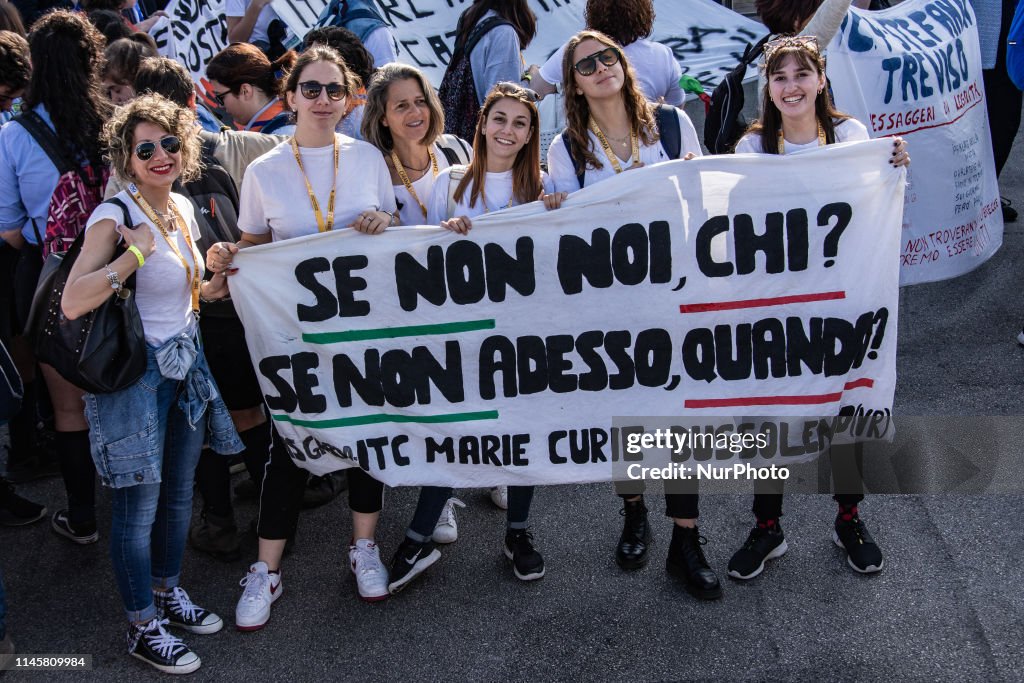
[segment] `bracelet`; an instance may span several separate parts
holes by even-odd
[[[145,259],[140,249],[136,245],[132,245],[127,248],[127,251],[135,255],[138,261],[138,266],[141,267],[145,264]]]
[[[119,275],[106,264],[104,267],[108,281],[112,290],[118,294],[121,290],[123,285],[119,280]]]
[[[392,227],[398,224],[398,220],[396,215],[392,212],[385,210],[380,210],[385,214],[389,215],[390,219],[388,227]]]

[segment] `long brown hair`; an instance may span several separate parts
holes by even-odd
[[[584,30],[571,38],[567,44],[563,55],[562,76],[565,92],[564,99],[567,125],[563,135],[568,135],[574,147],[582,156],[576,169],[577,174],[588,168],[601,169],[603,165],[594,152],[592,141],[589,135],[590,107],[584,95],[577,92],[574,53],[577,46],[583,41],[589,39],[619,50],[619,58],[624,74],[623,85],[620,93],[629,118],[644,145],[651,145],[659,139],[653,108],[641,91],[634,71],[620,47],[612,38],[598,31]]]
[[[477,200],[485,196],[485,178],[487,166],[487,145],[484,133],[487,118],[495,103],[506,98],[523,103],[530,112],[531,137],[518,153],[513,165],[513,197],[522,204],[537,200],[543,189],[540,167],[540,143],[539,114],[531,92],[513,83],[503,82],[495,85],[487,95],[480,113],[473,141],[473,158],[465,175],[456,187],[454,198],[457,203],[462,201],[468,188],[472,187],[469,203],[471,208],[476,206]]]
[[[536,16],[529,7],[527,0],[474,0],[473,4],[460,16],[457,26],[456,46],[464,45],[472,31],[487,12],[493,10],[496,14],[510,23],[516,32],[519,39],[521,50],[525,50],[537,34]]]
[[[817,50],[807,43],[794,42],[769,53],[765,66],[766,83],[762,95],[762,115],[760,120],[753,123],[748,129],[747,133],[760,135],[763,154],[779,154],[778,134],[782,129],[783,122],[781,113],[770,97],[770,76],[779,69],[786,58],[792,56],[799,67],[814,71],[820,75],[825,73],[824,59]],[[824,86],[815,98],[815,115],[825,134],[827,144],[833,144],[836,140],[836,124],[851,117],[835,109],[832,103],[828,88]]]

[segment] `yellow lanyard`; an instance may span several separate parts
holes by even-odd
[[[141,194],[135,184],[133,183],[128,185],[128,190],[138,206],[160,232],[165,241],[170,247],[184,267],[191,292],[191,301],[193,313],[197,313],[199,309],[199,297],[202,275],[198,267],[198,262],[191,238],[189,226],[184,222],[172,198],[169,202],[172,220],[177,219],[185,241],[192,256],[193,263],[191,267],[177,245],[177,240],[171,237],[170,232],[156,211]]]
[[[818,146],[826,146],[827,140],[823,126],[819,120],[817,123],[817,128]],[[785,144],[784,135],[781,129],[778,132],[778,154],[782,155],[785,154]]]
[[[294,137],[290,141],[296,161],[305,182],[310,202],[314,212],[318,227],[320,233],[332,230],[334,219],[335,195],[339,163],[339,148],[336,135],[333,146],[334,176],[329,196],[327,221],[325,221],[317,199],[308,177],[305,173],[298,145]]]
[[[606,137],[594,120],[590,117],[589,124],[590,130],[595,133],[605,153],[617,174],[623,172],[618,157],[612,149]],[[639,138],[635,130],[631,129],[630,135],[633,163],[640,163],[639,148]]]
[[[407,190],[419,206],[425,220],[428,212],[426,205],[420,200],[406,171],[396,151],[392,150],[391,156],[395,169]],[[439,168],[437,159],[432,150],[428,147],[427,152],[431,163],[433,176],[435,180],[439,173]]]

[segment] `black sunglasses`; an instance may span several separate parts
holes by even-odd
[[[299,90],[303,97],[310,100],[314,100],[318,98],[323,90],[326,89],[328,98],[334,101],[340,101],[345,95],[345,90],[343,85],[338,83],[333,83],[323,84],[317,81],[306,81],[298,84]]]
[[[152,158],[156,150],[157,143],[153,142],[142,142],[135,147],[135,155],[141,161],[147,161]],[[176,136],[170,135],[160,139],[159,143],[166,153],[170,154],[174,154],[179,152],[181,148],[181,140]]]
[[[229,94],[235,94],[235,90],[229,89],[221,93],[218,93],[211,91],[211,94],[214,100],[221,108],[225,107],[225,103],[224,98]]]
[[[581,76],[589,76],[595,73],[597,69],[597,62],[599,61],[607,67],[613,66],[619,62],[620,58],[620,54],[617,48],[613,47],[608,47],[583,58],[574,64],[574,68]]]

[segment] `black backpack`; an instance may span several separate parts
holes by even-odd
[[[655,116],[659,134],[659,141],[670,160],[680,159],[681,154],[681,131],[676,108],[670,105],[658,104],[655,108]],[[584,187],[586,169],[584,161],[577,155],[575,145],[567,134],[563,130],[562,140],[575,169],[577,169],[577,179],[580,189]]]
[[[473,140],[480,109],[471,67],[470,54],[486,33],[500,25],[508,25],[509,22],[495,15],[478,23],[469,34],[463,44],[457,44],[438,91],[445,117],[445,132],[466,140]],[[461,33],[462,16],[456,32]]]
[[[709,152],[713,154],[731,153],[733,149],[748,127],[748,123],[742,113],[745,102],[743,83],[749,65],[759,58],[765,45],[771,36],[767,34],[754,45],[748,44],[739,63],[716,87],[711,96],[711,103],[705,119],[704,134],[704,142]]]

